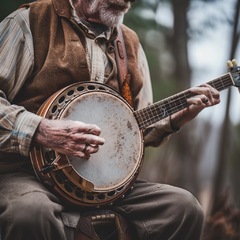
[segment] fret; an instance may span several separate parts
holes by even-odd
[[[219,91],[221,91],[233,85],[231,78],[229,74],[229,73],[226,74],[216,79],[206,83],[208,84],[215,88]]]
[[[155,117],[156,116],[158,115],[158,111],[156,106],[153,104],[152,107],[153,105],[152,110],[153,113]]]
[[[223,77],[220,77],[219,80],[221,81],[217,81],[222,85],[220,85],[219,90],[221,90],[225,88],[224,81]],[[216,83],[215,81],[214,83]],[[217,85],[217,87],[218,87],[218,86]]]
[[[150,125],[155,123],[171,115],[176,112],[188,107],[187,99],[195,95],[189,91],[191,90],[186,90],[179,93],[155,103],[142,109],[135,111],[134,114],[136,118],[140,128],[143,129],[149,126]],[[233,85],[233,83],[231,77],[229,73],[226,74],[218,78],[208,82],[206,83],[213,87],[219,91],[223,90]]]

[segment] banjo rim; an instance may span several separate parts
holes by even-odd
[[[139,150],[140,151],[137,163],[132,175],[130,176],[115,188],[103,189],[92,189],[86,186],[86,179],[82,178],[72,165],[56,171],[52,170],[43,174],[43,169],[49,162],[45,160],[46,156],[46,153],[53,154],[56,158],[57,153],[53,150],[37,146],[34,147],[30,154],[32,164],[35,172],[39,179],[47,185],[49,185],[66,201],[79,206],[98,206],[111,203],[124,195],[133,185],[139,174],[142,164],[143,154],[143,139],[142,132],[139,128],[140,143]],[[61,119],[61,115],[66,107],[69,106],[69,100],[73,101],[75,99],[84,94],[96,92],[103,92],[111,95],[117,98],[121,101],[133,112],[132,108],[125,99],[122,98],[115,90],[110,87],[100,83],[86,82],[72,84],[60,90],[51,96],[40,108],[37,114],[43,117],[46,117],[52,119]],[[72,191],[71,186],[77,187],[77,193]],[[57,100],[59,104],[58,108],[54,106]],[[65,185],[64,180],[69,186]],[[58,114],[54,113],[58,110]],[[62,99],[64,95],[64,102]],[[65,101],[68,101],[67,105]],[[50,110],[53,113],[49,113]]]

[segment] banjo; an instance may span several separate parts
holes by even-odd
[[[34,146],[30,154],[32,164],[37,177],[65,200],[70,203],[79,206],[92,206],[97,207],[103,205],[112,203],[119,198],[123,197],[128,190],[133,187],[134,183],[140,172],[143,160],[144,148],[144,143],[142,131],[147,127],[166,117],[187,107],[188,107],[187,99],[194,95],[188,89],[177,94],[157,102],[145,108],[136,111],[131,108],[127,101],[120,96],[115,90],[106,85],[94,82],[82,82],[70,85],[52,95],[41,107],[37,113],[41,116],[50,119],[67,119],[96,124],[101,128],[101,135],[106,141],[104,145],[100,147],[99,151],[93,155],[88,159],[72,156],[63,155],[51,149],[38,146]],[[219,91],[226,89],[231,86],[240,87],[240,67],[235,65],[230,66],[230,71],[224,75],[207,83]]]

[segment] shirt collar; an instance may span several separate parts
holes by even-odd
[[[86,21],[80,19],[72,2],[72,0],[69,0],[71,7],[71,13],[73,18],[85,32],[87,37],[94,38],[103,38],[107,40],[110,40],[114,34],[115,30],[115,28],[109,28],[103,25],[95,23],[90,23]]]

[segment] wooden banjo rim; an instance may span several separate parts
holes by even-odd
[[[125,193],[131,188],[139,174],[141,168],[143,155],[143,146],[141,149],[141,160],[140,160],[133,175],[116,190],[105,193],[101,191],[86,192],[85,190],[81,189],[82,190],[81,194],[85,194],[84,198],[79,197],[69,191],[70,192],[66,191],[66,186],[63,185],[56,179],[60,177],[56,173],[70,177],[72,182],[70,184],[74,181],[76,185],[78,181],[71,177],[71,173],[69,176],[69,172],[73,172],[75,176],[79,174],[70,166],[64,169],[43,174],[41,170],[44,166],[44,162],[45,164],[43,149],[39,147],[35,147],[31,153],[31,160],[34,167],[34,170],[39,179],[43,181],[46,185],[50,185],[54,190],[56,192],[68,202],[72,203],[76,205],[85,206],[98,206],[107,204],[111,203],[117,199],[124,196]],[[52,95],[41,107],[37,113],[41,116],[46,117],[50,108],[58,98],[61,98],[61,95],[72,90],[85,85],[85,90],[87,87],[87,91],[81,94],[71,97],[71,99],[75,98],[85,93],[95,91],[103,91],[118,97],[120,99],[130,108],[132,109],[127,102],[113,89],[108,86],[102,84],[96,83],[82,82],[70,85]],[[52,185],[54,181],[56,185]],[[63,180],[66,181],[66,179]]]

